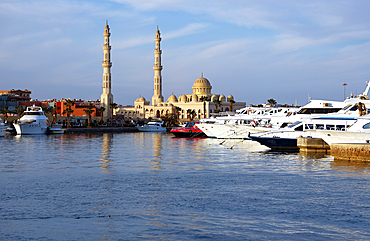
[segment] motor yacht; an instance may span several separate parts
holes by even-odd
[[[14,125],[17,135],[39,134],[46,134],[48,131],[48,119],[45,115],[44,112],[41,107],[39,107],[34,105],[31,107],[27,107],[25,111],[24,112],[24,116],[19,119]]]
[[[206,136],[200,129],[196,127],[196,124],[198,124],[198,122],[193,122],[187,122],[185,126],[186,127],[176,128],[172,128],[170,132],[171,133],[175,135],[177,137],[204,137]]]
[[[346,130],[318,130],[316,134],[318,137],[323,139],[328,145],[332,145],[334,143],[370,143],[370,115],[366,115],[364,116],[358,117],[357,121],[349,128]]]
[[[137,125],[138,130],[142,132],[166,132],[166,128],[162,126],[164,122],[155,121],[151,121],[144,125]]]
[[[340,130],[344,131],[351,127],[357,120],[357,117],[345,116],[331,116],[330,115],[326,116],[316,117],[303,119],[292,124],[284,128],[270,131],[271,132],[257,133],[249,134],[249,138],[260,143],[261,144],[275,150],[300,150],[297,146],[297,141],[298,137],[307,137],[318,138],[317,131],[320,130]]]

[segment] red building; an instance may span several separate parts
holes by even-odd
[[[87,116],[87,115],[84,110],[86,110],[88,106],[90,108],[95,111],[90,115],[93,117],[99,117],[102,115],[101,114],[98,110],[99,108],[97,107],[98,101],[84,101],[80,99],[81,100],[73,100],[75,103],[76,104],[71,107],[73,111],[74,112],[70,115],[73,116]],[[63,113],[67,108],[68,106],[65,104],[68,103],[64,100],[60,101],[58,101],[57,100],[56,105],[61,108],[56,112],[62,116],[67,116],[67,114],[63,114]]]

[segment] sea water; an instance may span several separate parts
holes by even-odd
[[[148,133],[122,133],[118,134],[103,134],[12,136],[0,138],[1,157],[0,168],[0,240],[220,240],[370,240],[370,165],[337,162],[329,155],[308,156],[298,153],[273,152],[253,141],[237,141],[200,138],[175,138],[170,134]]]

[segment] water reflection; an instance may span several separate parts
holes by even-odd
[[[108,172],[107,168],[108,169],[111,165],[110,162],[112,161],[111,156],[111,150],[112,146],[113,134],[109,133],[104,133],[102,137],[102,142],[101,149],[102,147],[101,156],[100,162],[99,164],[101,168],[102,168],[104,172]]]
[[[304,159],[311,160],[316,160],[325,158],[329,158],[330,156],[330,154],[323,153],[311,152],[298,152],[298,156],[300,156],[304,158]]]
[[[162,134],[158,133],[152,133],[153,135],[153,151],[152,149],[153,155],[153,159],[149,160],[152,162],[153,166],[153,170],[160,170],[164,169],[162,165],[161,166],[162,156]]]
[[[331,166],[333,170],[338,171],[343,171],[357,175],[357,174],[361,174],[361,175],[365,174],[366,175],[370,175],[370,163],[361,162],[357,162],[343,161],[335,160],[331,162]]]

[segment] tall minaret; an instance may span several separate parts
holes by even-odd
[[[104,115],[107,119],[111,118],[111,113],[109,104],[114,102],[113,101],[113,96],[111,92],[111,70],[112,64],[110,60],[110,54],[111,46],[109,45],[110,29],[108,24],[107,20],[106,23],[103,36],[104,36],[103,55],[102,68],[103,66],[103,92],[101,96],[101,106],[105,108]]]
[[[156,34],[154,39],[156,43],[156,47],[154,51],[154,67],[153,65],[154,73],[154,94],[152,98],[152,105],[155,105],[160,102],[163,102],[162,89],[162,80],[161,71],[163,68],[161,65],[161,56],[162,52],[160,48],[160,43],[161,39],[160,34],[158,27],[157,28]]]

